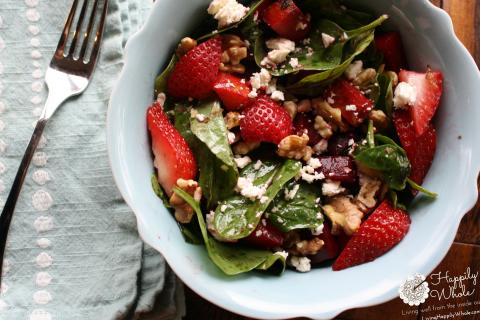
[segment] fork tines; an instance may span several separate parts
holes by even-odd
[[[105,22],[108,4],[108,0],[94,0],[93,5],[88,5],[93,1],[89,0],[74,0],[65,24],[64,28],[51,64],[58,67],[59,62],[63,60],[67,60],[71,62],[78,62],[86,65],[95,64],[99,50]],[[85,26],[85,17],[88,16],[88,11],[90,11],[89,18]],[[76,11],[82,2],[79,14]],[[73,29],[73,37],[70,36]],[[98,17],[101,10],[100,19]],[[103,2],[103,8],[100,6]]]

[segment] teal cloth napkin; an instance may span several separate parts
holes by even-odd
[[[101,56],[92,82],[86,92],[62,106],[48,124],[40,146],[35,155],[18,203],[8,242],[0,298],[0,319],[5,320],[138,319],[146,315],[154,319],[169,319],[179,314],[177,299],[179,285],[160,254],[144,244],[138,237],[134,215],[121,198],[114,184],[108,162],[105,131],[107,106],[111,90],[122,67],[124,46],[129,36],[139,28],[152,4],[152,0],[109,0],[109,11]],[[54,51],[72,0],[0,0],[0,201],[3,206],[21,158],[46,98],[47,91],[43,82],[44,72]]]

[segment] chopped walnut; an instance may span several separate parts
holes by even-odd
[[[175,217],[178,222],[183,223],[189,223],[194,215],[193,208],[174,192],[170,198],[170,204],[175,210]],[[177,179],[177,186],[192,196],[196,201],[200,201],[202,196],[202,191],[197,181],[192,180]]]
[[[293,101],[285,101],[283,105],[284,109],[285,109],[292,119],[294,119],[297,113],[298,109],[297,104]]]
[[[382,186],[382,180],[360,173],[359,178],[360,190],[356,198],[358,202],[359,202],[363,205],[368,209],[373,208],[377,203],[376,197],[380,190]]]
[[[364,70],[359,74],[356,77],[353,81],[353,84],[357,86],[364,87],[365,87],[374,82],[376,78],[377,74],[376,70],[372,68],[369,68]]]
[[[277,152],[279,156],[298,160],[302,159],[306,161],[310,160],[313,152],[311,147],[308,144],[309,139],[308,135],[304,134],[302,136],[292,135],[288,136],[281,140],[278,146],[278,150]]]
[[[333,134],[332,127],[324,120],[322,116],[318,115],[315,118],[314,128],[315,128],[320,135],[321,136],[325,139],[329,139]]]
[[[226,114],[224,118],[224,121],[228,130],[240,126],[241,114],[238,112],[232,112],[234,111],[226,113]]]
[[[371,110],[369,114],[369,119],[373,121],[373,124],[376,129],[383,130],[387,129],[389,124],[389,121],[385,113],[381,110]]]
[[[221,60],[220,70],[226,72],[235,73],[239,73],[243,74],[245,71],[245,67],[240,62],[248,56],[248,52],[247,47],[244,41],[238,36],[229,34],[223,36],[223,51],[222,55]]]
[[[386,75],[389,77],[392,82],[392,86],[395,87],[398,85],[399,81],[397,73],[393,71],[388,71],[387,70]]]
[[[305,100],[301,100],[297,105],[298,109],[297,107],[298,112],[310,112],[312,108],[312,105],[311,100],[307,99],[303,99]]]
[[[317,115],[319,115],[332,126],[332,129],[336,129],[334,128],[337,127],[342,131],[347,131],[348,127],[342,120],[341,110],[333,107],[327,102],[321,98],[317,98],[312,100],[312,106],[315,111]]]
[[[308,240],[304,240],[296,242],[292,247],[288,250],[289,254],[296,255],[304,256],[308,255],[312,255],[316,254],[321,250],[324,245],[324,241],[317,237],[312,238],[314,239]]]
[[[364,214],[355,203],[352,202],[351,198],[344,196],[336,196],[338,197],[331,198],[328,204],[323,206],[324,213],[328,216],[332,223],[332,234],[337,235],[339,234],[342,229],[346,235],[351,235],[357,231],[360,226],[362,218]]]
[[[178,46],[176,51],[177,55],[181,57],[182,56],[192,49],[197,46],[197,41],[189,37],[186,37],[181,40],[179,45]]]
[[[245,155],[252,151],[260,146],[260,142],[249,142],[241,141],[233,145],[233,150],[235,154],[241,155]]]

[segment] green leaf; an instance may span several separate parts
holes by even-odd
[[[377,171],[382,174],[384,180],[392,190],[403,190],[406,185],[406,180],[410,173],[411,166],[404,150],[394,145],[388,144],[370,148],[361,147],[354,153],[354,158],[358,164]]]
[[[419,185],[415,182],[409,178],[407,178],[407,182],[411,188],[420,192],[431,198],[435,198],[439,195],[437,193],[430,191],[423,187]]]
[[[292,182],[283,190],[286,192],[280,192],[274,200],[268,211],[268,218],[270,222],[283,232],[288,232],[292,230],[309,228],[310,229],[315,229],[323,224],[323,218],[319,214],[321,211],[320,203],[316,203],[320,196],[318,193],[318,187],[309,184]],[[297,190],[293,198],[285,196],[290,192],[294,191]]]
[[[254,2],[248,7],[250,8],[246,15],[238,22],[231,25],[223,28],[219,30],[216,30],[205,35],[204,35],[197,39],[197,41],[202,41],[210,38],[216,35],[241,27],[244,22],[251,24],[251,22],[254,22],[253,15],[254,17],[254,13],[257,9],[265,0],[260,0],[256,1],[252,1]]]
[[[384,72],[378,76],[378,85],[380,89],[379,96],[375,104],[377,109],[383,110],[390,119],[393,113],[393,89],[392,80]]]
[[[152,188],[155,194],[161,199],[163,203],[166,208],[171,208],[168,197],[167,196],[162,188],[159,183],[157,177],[158,176],[154,173],[151,177],[151,182]]]
[[[196,118],[190,117],[190,112],[186,112],[190,122],[190,128],[197,141],[192,148],[198,164],[200,173],[199,183],[202,188],[203,194],[207,200],[207,208],[213,208],[220,201],[231,195],[238,179],[238,171],[234,159],[232,151],[228,142],[227,132],[219,102],[209,100],[201,102],[197,108],[197,112],[205,117],[205,121],[201,122]]]
[[[394,190],[389,190],[389,196],[391,201],[394,208],[398,208],[402,209],[406,211],[406,207],[404,204],[400,203],[398,197],[397,192],[393,191]]]
[[[246,247],[236,244],[230,244],[222,243],[212,238],[208,234],[206,224],[198,202],[195,201],[189,194],[178,188],[174,188],[174,192],[182,198],[194,209],[208,254],[210,258],[218,268],[222,270],[227,275],[235,275],[251,271],[255,269],[264,270],[270,269],[277,274],[281,274],[285,270],[286,261],[284,256],[265,250],[259,250]]]
[[[292,160],[286,160],[279,166],[274,166],[268,162],[262,165],[258,170],[254,169],[253,163],[242,172],[242,177],[246,177],[252,181],[255,186],[263,185],[267,188],[264,194],[264,201],[257,200],[253,201],[242,196],[238,195],[231,197],[220,203],[215,212],[214,226],[217,232],[224,238],[230,240],[240,239],[246,237],[254,231],[258,224],[263,214],[273,200],[286,183],[296,176],[301,168],[301,162]],[[254,170],[258,173],[253,173]],[[271,180],[271,184],[268,185]]]
[[[375,140],[376,140],[382,144],[389,144],[401,149],[403,148],[399,145],[392,139],[391,138],[384,135],[379,134],[375,134]]]
[[[164,92],[164,94],[167,90],[167,84],[168,78],[173,70],[177,61],[177,58],[175,54],[174,54],[170,60],[169,63],[162,73],[158,76],[157,77],[155,81],[155,95],[159,95],[157,94]]]

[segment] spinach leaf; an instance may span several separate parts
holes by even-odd
[[[197,39],[197,41],[200,41],[205,40],[214,36],[236,28],[241,27],[242,23],[246,21],[254,22],[254,14],[257,9],[265,0],[260,0],[256,1],[253,1],[251,5],[249,6],[249,10],[245,16],[238,22],[231,25],[223,28],[219,30],[216,30],[205,35],[204,35]]]
[[[167,90],[167,84],[168,78],[173,70],[177,61],[177,58],[175,54],[174,54],[170,60],[168,64],[161,74],[156,78],[155,83],[155,96],[162,92],[166,92]]]
[[[388,144],[393,145],[396,147],[401,149],[402,147],[399,145],[392,139],[391,138],[384,135],[379,134],[375,134],[375,140],[380,142],[382,144]]]
[[[235,275],[251,271],[255,269],[264,270],[270,269],[277,274],[282,273],[285,269],[286,261],[285,257],[280,254],[276,254],[266,250],[260,250],[244,247],[236,244],[232,245],[219,242],[208,235],[206,224],[198,202],[197,202],[187,193],[180,189],[176,188],[173,190],[190,205],[195,211],[204,242],[209,256],[218,268],[228,275]]]
[[[383,179],[391,189],[398,190],[403,190],[406,185],[406,181],[411,169],[410,163],[404,150],[396,145],[388,144],[369,148],[367,147],[360,147],[354,154],[355,159],[358,164],[377,171],[383,175]]]
[[[267,188],[261,201],[254,201],[239,195],[231,197],[220,203],[215,212],[214,226],[218,233],[225,239],[232,240],[240,239],[246,237],[255,230],[263,214],[273,200],[286,183],[296,176],[301,168],[301,162],[292,160],[285,160],[280,166],[270,167],[275,169],[269,171],[263,164],[258,171],[261,174],[253,176],[253,184],[257,186],[263,185]],[[248,166],[242,173],[252,181],[248,175],[251,170],[252,166]],[[267,187],[269,180],[272,180],[271,184]]]
[[[407,178],[407,182],[410,187],[414,190],[416,190],[420,192],[433,199],[437,197],[438,195],[437,193],[430,191],[423,187],[419,185],[415,182],[409,178]]]
[[[151,181],[152,188],[155,194],[161,199],[163,203],[166,208],[171,208],[168,197],[167,196],[162,188],[159,183],[157,177],[156,173],[152,174]]]
[[[399,198],[397,192],[393,191],[394,190],[389,190],[389,197],[391,201],[394,208],[399,208],[405,210],[406,210],[406,206],[403,204],[399,202]]]
[[[390,119],[393,113],[393,87],[392,80],[385,73],[381,73],[377,78],[380,91],[379,96],[375,103],[377,109],[383,110]]]
[[[270,222],[283,232],[287,232],[296,229],[302,229],[306,228],[313,229],[317,228],[323,224],[323,219],[319,213],[321,212],[320,203],[316,203],[318,198],[319,200],[318,187],[309,184],[292,182],[283,190],[286,192],[280,192],[274,200],[268,211],[268,218]],[[292,191],[295,195],[292,197],[287,194]]]

